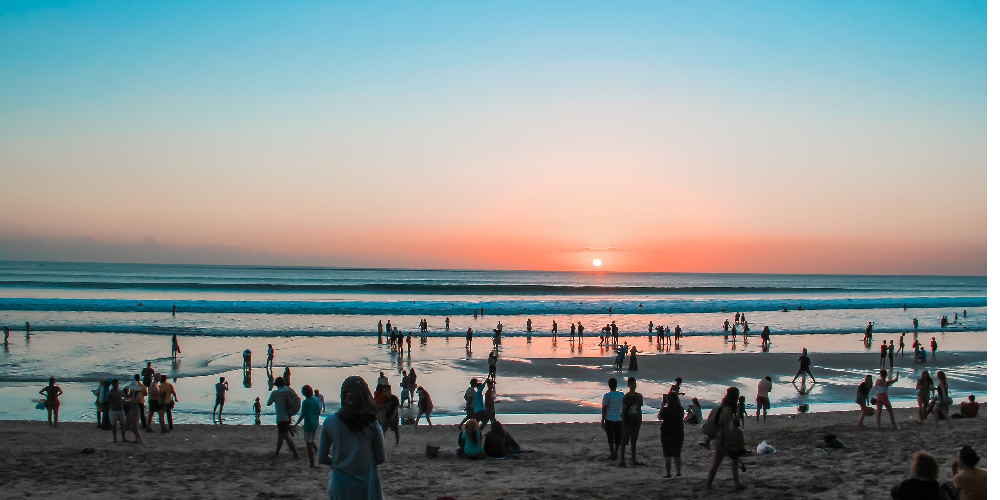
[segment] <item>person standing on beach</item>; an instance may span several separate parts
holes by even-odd
[[[888,358],[890,369],[891,371],[894,367],[894,357],[895,347],[892,340],[890,340],[889,345],[887,350],[888,354]]]
[[[763,409],[764,421],[766,423],[767,412],[770,407],[769,394],[773,387],[771,376],[767,376],[759,382],[756,400],[756,419],[759,424],[761,412]]]
[[[128,411],[126,415],[126,421],[124,429],[134,434],[134,443],[143,444],[140,427],[143,425],[144,417],[143,391],[130,389],[128,400]],[[137,374],[135,383],[138,384],[138,376]]]
[[[219,378],[219,383],[215,384],[216,394],[215,406],[213,408],[213,424],[216,420],[216,408],[218,411],[218,420],[219,424],[222,424],[222,415],[224,407],[226,393],[229,389],[229,385],[224,376]]]
[[[932,351],[932,358],[936,360],[936,352],[938,349],[938,344],[936,340],[936,337],[932,337],[932,340],[930,344]]]
[[[916,385],[918,409],[918,423],[923,423],[929,411],[930,399],[930,392],[934,387],[933,379],[932,379],[927,370],[923,370]]]
[[[487,380],[486,384],[488,388],[484,394],[484,408],[486,419],[491,422],[496,422],[496,418],[495,403],[496,401],[495,380]]]
[[[165,428],[163,424],[164,420],[163,412],[160,403],[159,376],[154,373],[152,377],[149,385],[147,385],[148,407],[147,425],[146,429],[151,431],[151,427],[153,423],[153,418],[154,414],[159,416],[161,431],[165,432]]]
[[[266,405],[275,407],[276,422],[278,430],[278,437],[276,450],[274,456],[278,457],[283,443],[287,443],[295,458],[298,458],[297,450],[290,436],[291,417],[288,412],[287,403],[290,392],[283,377],[277,377],[275,381],[276,389],[272,391]],[[372,410],[374,416],[374,402],[372,402]],[[320,462],[323,463],[321,458]]]
[[[865,379],[859,385],[856,392],[856,403],[861,407],[861,417],[857,427],[864,427],[863,423],[866,416],[868,416],[874,412],[869,405],[869,397],[870,391],[873,386],[872,375],[866,375]]]
[[[936,375],[938,380],[936,401],[932,406],[931,411],[933,413],[935,422],[935,430],[938,426],[939,420],[944,419],[950,426],[951,424],[948,413],[949,407],[952,403],[952,399],[949,393],[949,386],[945,372],[939,370]]]
[[[557,337],[557,329],[558,331],[557,323],[553,320],[551,331],[553,340]]]
[[[488,419],[485,410],[485,400],[483,393],[486,387],[486,383],[479,383],[473,395],[473,409],[476,421],[479,421],[480,425],[485,425]]]
[[[918,320],[915,316],[912,321],[914,330],[915,335],[916,334],[918,330]]]
[[[531,333],[532,331],[532,323],[530,318],[528,318],[526,324],[526,329],[528,333]]]
[[[255,417],[255,421],[254,425],[261,425],[261,417],[262,407],[261,402],[259,397],[257,397],[254,403],[252,408],[254,412]]]
[[[615,461],[618,457],[618,451],[622,441],[623,424],[621,418],[623,405],[622,401],[624,394],[617,390],[618,382],[616,378],[610,378],[608,384],[610,391],[603,396],[602,403],[601,427],[606,433],[610,452],[609,459]]]
[[[383,431],[377,420],[372,394],[362,377],[351,376],[345,380],[341,389],[341,409],[325,420],[320,431],[319,463],[331,465],[327,496],[331,500],[383,500],[384,496],[377,466],[387,461]]]
[[[581,346],[583,341],[584,333],[584,328],[581,321],[577,321],[577,332]]]
[[[321,394],[318,389],[313,389],[314,393],[313,397],[316,399],[320,406],[320,413],[323,414],[325,413],[325,396]]]
[[[893,430],[898,429],[894,417],[894,413],[888,395],[888,388],[898,381],[899,372],[897,371],[894,379],[890,381],[886,378],[888,373],[884,368],[880,372],[880,378],[875,382],[876,396],[876,419],[877,427],[881,429],[880,421],[883,407],[887,409],[891,422]]]
[[[885,340],[883,340],[883,344],[881,345],[880,352],[880,367],[884,367],[886,360],[887,356],[888,346]]]
[[[252,352],[249,348],[244,350],[243,355],[243,370],[248,372],[251,368],[252,364],[251,360]]]
[[[664,395],[664,401],[658,414],[658,418],[661,422],[660,427],[660,439],[665,461],[666,473],[663,477],[667,479],[671,479],[671,457],[676,465],[676,476],[681,477],[681,460],[680,455],[684,438],[684,412],[678,395],[675,391]]]
[[[638,466],[644,465],[636,461],[636,445],[642,421],[642,413],[643,397],[641,393],[636,392],[637,383],[635,377],[628,377],[627,384],[629,391],[622,398],[622,414],[623,440],[621,448],[621,457],[619,463],[619,467],[625,467],[625,449],[624,444],[626,440],[630,443],[631,451],[631,465]]]
[[[906,333],[900,334],[897,350],[898,348],[897,352],[904,356],[905,356],[904,346],[905,334]]]
[[[399,415],[398,411],[400,406],[399,398],[394,395],[391,391],[391,386],[386,385],[383,389],[383,396],[384,408],[382,414],[382,418],[379,422],[383,430],[383,434],[391,430],[395,433],[395,443],[397,447],[400,439],[399,426]]]
[[[305,424],[302,426],[304,443],[307,451],[310,467],[315,467],[314,457],[316,453],[317,446],[315,438],[319,424],[319,419],[320,407],[318,402],[314,397],[314,392],[311,386],[305,384],[301,389],[304,398],[301,405],[299,418],[294,426],[299,426],[304,420]]]
[[[132,410],[133,405],[137,406],[139,423],[143,429],[148,429],[148,424],[146,418],[145,409],[146,407],[145,400],[148,393],[147,387],[140,382],[140,375],[135,373],[133,383],[129,385],[130,397],[130,409],[127,418],[131,418]],[[138,394],[138,398],[132,398],[137,392]]]
[[[629,355],[629,364],[628,371],[638,371],[637,358],[637,348],[633,345],[631,348]]]
[[[478,379],[472,378],[470,381],[470,387],[466,389],[464,396],[466,415],[460,423],[459,428],[461,429],[468,420],[475,418],[474,399],[476,390],[479,385]]]
[[[446,317],[445,322],[445,331],[450,331],[450,317]]]
[[[181,355],[181,349],[180,351],[178,339],[175,333],[172,337],[171,357],[175,360],[180,353]]]
[[[488,357],[488,375],[487,380],[496,380],[496,373],[498,358],[498,349],[493,349]]]
[[[401,388],[401,402],[407,402],[407,406],[409,409],[412,405],[412,400],[410,396],[410,391],[409,378],[407,374],[404,369],[400,368],[399,371],[401,378],[400,384]]]
[[[47,413],[49,427],[58,427],[59,409],[60,404],[59,397],[63,392],[61,388],[57,386],[55,377],[50,377],[48,386],[39,391],[39,394],[46,397],[45,406]]]
[[[290,388],[290,367],[286,366],[286,368],[285,368],[282,376],[287,386]]]
[[[469,327],[466,333],[466,349],[471,352],[472,347],[473,331],[471,327]]]
[[[178,400],[176,391],[173,385],[168,382],[166,375],[161,375],[160,382],[160,390],[159,392],[161,404],[161,429],[163,425],[162,417],[165,415],[168,423],[168,429],[173,431],[172,410]],[[165,430],[161,432],[167,432]]]
[[[273,369],[274,351],[273,345],[269,343],[267,351],[267,357],[265,365],[265,370],[269,370]]]
[[[124,409],[124,403],[125,397],[123,392],[119,387],[119,379],[113,379],[111,388],[106,397],[106,403],[108,406],[108,412],[114,443],[118,443],[117,434],[120,424],[122,442],[128,442],[125,436],[126,426],[126,421]]]
[[[810,369],[811,360],[807,354],[807,350],[803,347],[802,354],[799,358],[800,367],[795,377],[793,377],[792,383],[794,383],[798,376],[802,375],[804,380],[805,373],[809,375],[815,384],[815,379]]]

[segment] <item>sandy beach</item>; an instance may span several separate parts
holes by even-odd
[[[311,470],[305,457],[296,460],[284,449],[280,458],[272,458],[276,434],[272,416],[265,416],[265,426],[177,425],[173,433],[144,433],[145,444],[112,444],[110,433],[85,423],[66,423],[50,430],[44,422],[7,421],[0,428],[0,468],[8,472],[0,481],[5,498],[43,497],[108,498],[111,484],[117,495],[138,498],[155,491],[159,497],[200,499],[223,498],[324,499],[329,470],[321,466]],[[478,498],[577,499],[632,498],[703,498],[710,453],[699,446],[700,430],[687,427],[683,453],[683,477],[665,481],[656,421],[646,421],[642,427],[637,458],[646,465],[619,469],[608,460],[605,436],[597,424],[547,424],[509,425],[509,431],[528,452],[516,460],[476,462],[454,456],[458,429],[453,425],[403,429],[399,447],[388,444],[388,461],[379,468],[387,499],[434,499],[448,494],[459,500]],[[941,480],[951,480],[950,464],[960,445],[969,444],[981,454],[983,467],[987,467],[985,404],[978,419],[958,420],[934,430],[932,421],[918,426],[914,409],[899,409],[897,416],[901,431],[876,431],[873,418],[863,430],[856,427],[858,412],[835,412],[772,417],[760,425],[748,419],[746,435],[747,446],[766,440],[777,449],[777,454],[743,458],[748,470],[740,477],[750,488],[736,493],[725,461],[716,481],[713,498],[847,498],[852,499],[887,498],[891,487],[907,477],[911,455],[922,448],[935,454],[942,466]],[[834,433],[849,446],[844,450],[816,450],[827,433]],[[439,458],[424,458],[425,445],[441,446]],[[94,448],[94,453],[82,454],[84,448]],[[301,450],[301,432],[295,437]]]

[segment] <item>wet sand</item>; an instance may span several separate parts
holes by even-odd
[[[0,477],[5,498],[46,498],[105,499],[111,496],[142,498],[155,493],[157,497],[202,499],[225,498],[324,498],[329,469],[321,466],[311,470],[305,457],[294,460],[285,449],[277,460],[271,457],[277,433],[274,425],[246,426],[177,425],[173,432],[144,434],[145,444],[112,444],[110,433],[85,423],[66,423],[50,430],[44,422],[7,421],[0,428],[0,469],[8,472]],[[661,479],[664,465],[655,420],[642,426],[638,450],[639,467],[618,468],[608,460],[605,436],[597,424],[549,424],[509,425],[509,431],[528,452],[516,460],[476,462],[454,456],[458,431],[455,425],[403,429],[400,447],[388,443],[388,461],[379,468],[387,499],[433,499],[447,494],[457,499],[490,498],[586,499],[624,498],[703,498],[710,453],[698,445],[700,431],[688,426],[682,454],[684,476],[669,481]],[[858,412],[835,412],[773,417],[761,425],[747,419],[746,444],[754,446],[764,438],[777,449],[777,454],[743,458],[748,470],[741,477],[749,489],[734,493],[731,474],[724,461],[711,498],[826,499],[888,498],[890,488],[907,477],[911,455],[922,448],[936,454],[941,464],[941,480],[951,480],[950,464],[960,445],[971,445],[982,455],[981,465],[987,467],[985,404],[978,419],[956,420],[935,430],[932,422],[917,426],[915,409],[898,409],[899,432],[874,430],[874,418],[867,419],[868,428],[857,428]],[[845,450],[816,450],[826,433],[837,434],[849,447]],[[442,447],[438,459],[426,459],[423,451],[428,444]],[[264,423],[273,424],[273,415],[266,415]],[[95,453],[81,454],[83,448],[94,448]],[[295,442],[301,448],[301,433]]]

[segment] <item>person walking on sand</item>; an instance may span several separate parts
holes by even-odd
[[[314,458],[316,453],[317,445],[315,440],[319,422],[320,407],[319,402],[315,399],[312,387],[308,385],[304,385],[301,389],[304,398],[301,404],[300,415],[294,426],[300,426],[304,419],[305,423],[302,427],[303,431],[303,437],[310,465],[310,467],[315,467],[315,463]]]
[[[176,333],[172,337],[171,358],[176,359],[181,352],[179,345],[178,339]]]
[[[619,467],[625,467],[625,442],[629,441],[631,449],[631,465],[636,466],[644,465],[636,460],[636,445],[642,421],[642,413],[643,397],[641,393],[636,392],[637,383],[635,377],[629,377],[627,380],[628,392],[622,396],[622,412],[623,440],[621,448],[621,457],[619,463]]]
[[[471,352],[472,347],[473,331],[471,327],[469,327],[466,333],[466,349]]]
[[[45,406],[47,413],[49,427],[58,427],[59,410],[60,402],[59,397],[63,392],[61,388],[57,386],[55,377],[50,377],[48,386],[39,391],[39,394],[46,397]]]
[[[326,497],[330,500],[384,500],[378,466],[386,461],[386,453],[383,431],[377,420],[373,397],[365,381],[361,377],[353,376],[345,380],[341,389],[341,409],[325,420],[321,428],[318,455],[320,464],[328,464],[331,468]]]
[[[876,397],[876,419],[877,427],[881,430],[881,417],[883,406],[887,410],[894,430],[899,428],[896,424],[894,417],[894,413],[888,395],[888,388],[898,381],[899,372],[897,371],[894,379],[890,380],[887,379],[888,372],[882,368],[879,379],[875,381]]]
[[[663,477],[671,480],[671,458],[676,466],[676,477],[681,477],[681,459],[680,455],[684,438],[684,412],[679,397],[676,391],[666,394],[657,417],[661,422],[660,427],[660,439],[665,461],[666,473]]]
[[[428,392],[424,387],[421,386],[417,388],[418,404],[418,414],[415,420],[414,426],[416,430],[420,417],[424,416],[429,427],[432,427],[430,416],[433,410],[433,403]]]
[[[226,377],[219,377],[219,383],[215,384],[216,394],[215,406],[213,408],[213,424],[216,420],[216,410],[218,410],[218,420],[219,424],[222,424],[222,415],[225,403],[225,399],[226,393],[229,389],[229,385],[225,378]]]
[[[290,392],[283,377],[277,377],[275,380],[276,389],[272,391],[267,402],[267,406],[274,406],[278,433],[277,445],[274,457],[278,457],[283,443],[287,443],[289,448],[292,452],[294,458],[299,458],[297,452],[295,445],[290,436],[291,417],[287,408],[287,403]],[[373,411],[374,413],[374,402],[372,402]]]
[[[861,413],[861,417],[858,423],[858,427],[865,427],[863,423],[866,416],[870,416],[874,412],[869,405],[869,395],[873,385],[872,375],[866,375],[865,379],[860,383],[856,391],[856,404],[860,405]]]
[[[797,373],[793,378],[792,382],[793,385],[798,376],[802,375],[804,380],[805,373],[806,375],[807,373],[815,384],[815,379],[810,369],[811,360],[807,354],[807,350],[803,347],[802,354],[798,360],[800,364],[800,367]]]
[[[553,321],[551,330],[553,339],[555,339],[557,336],[558,327],[556,321]]]
[[[621,417],[623,405],[622,401],[624,394],[617,390],[618,380],[612,377],[608,382],[609,392],[604,395],[602,401],[601,427],[606,433],[610,452],[609,459],[616,460],[618,456],[618,450],[622,443],[623,424]]]
[[[932,358],[936,360],[936,353],[938,349],[938,344],[936,340],[936,337],[932,337],[932,340],[930,344],[932,351]]]
[[[713,461],[708,473],[706,489],[711,489],[714,479],[724,457],[730,457],[735,490],[742,490],[747,487],[741,484],[739,478],[738,457],[729,453],[733,424],[736,417],[736,409],[739,398],[739,390],[735,387],[730,387],[716,413],[708,418],[714,418],[715,435],[711,436],[710,445],[713,451]],[[705,425],[709,424],[707,420]]]
[[[760,419],[761,411],[763,411],[764,417],[764,422],[766,423],[767,412],[770,408],[769,394],[773,387],[771,376],[766,376],[765,378],[759,381],[756,399],[756,415],[757,423],[760,423]]]
[[[474,404],[475,392],[479,385],[478,379],[473,377],[470,381],[470,386],[466,390],[464,396],[466,415],[458,425],[460,430],[468,420],[475,418],[475,408]]]

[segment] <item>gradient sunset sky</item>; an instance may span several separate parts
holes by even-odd
[[[443,268],[583,270],[599,257],[608,271],[986,274],[987,29],[986,2],[837,1],[697,2],[133,2],[102,1],[0,2],[0,259],[165,262]]]

